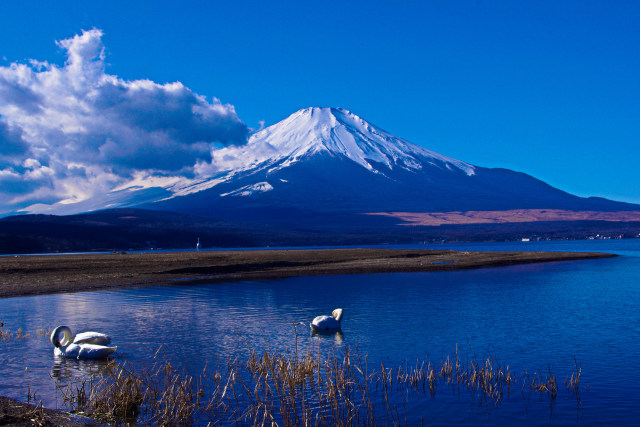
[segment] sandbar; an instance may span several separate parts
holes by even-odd
[[[163,285],[174,283],[186,284],[209,283],[223,281],[273,279],[299,276],[407,272],[445,271],[533,263],[590,259],[612,257],[617,255],[602,253],[511,251],[471,251],[349,248],[345,249],[293,250],[255,250],[166,252],[11,256],[0,256],[0,298],[42,294],[83,291],[120,287]]]

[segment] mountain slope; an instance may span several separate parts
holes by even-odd
[[[72,204],[33,207],[28,213],[72,214],[109,208],[132,207],[204,215],[234,220],[239,219],[264,222],[309,223],[332,220],[347,221],[345,215],[392,211],[417,212],[478,211],[494,211],[512,209],[552,209],[602,211],[640,210],[640,206],[595,198],[582,198],[566,193],[528,175],[504,169],[482,168],[439,154],[395,136],[344,109],[334,108],[307,108],[296,112],[281,122],[253,134],[246,145],[226,147],[212,152],[212,162],[198,165],[196,178],[139,176],[102,197]]]
[[[143,207],[218,216],[271,221],[322,217],[322,214],[379,212],[384,211],[436,211],[530,209],[538,208],[582,210],[634,210],[639,206],[593,198],[580,198],[554,188],[528,175],[504,169],[493,169],[478,167],[441,155],[398,138],[343,109],[323,108],[309,108],[298,111],[283,121],[254,134],[246,146],[225,148],[214,154],[214,163],[229,171],[219,173],[213,178],[175,192],[175,196]]]
[[[528,175],[506,169],[492,169],[475,166],[433,152],[396,137],[343,109],[309,108],[297,112],[281,122],[254,134],[246,145],[224,148],[213,153],[213,163],[200,166],[199,178],[140,176],[108,193],[105,197],[66,205],[38,206],[39,212],[62,214],[83,213],[69,216],[22,215],[0,219],[0,253],[138,249],[154,247],[188,248],[201,238],[203,247],[348,245],[435,241],[508,240],[527,238],[555,239],[601,237],[640,237],[640,206],[596,198],[580,198],[557,189]]]

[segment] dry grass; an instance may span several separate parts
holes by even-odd
[[[24,334],[23,328],[18,328],[15,332],[10,329],[4,327],[4,322],[0,322],[0,340],[6,343],[10,341],[17,340],[23,340],[28,338],[28,334]]]
[[[578,360],[574,358],[574,369],[572,373],[570,378],[566,378],[564,382],[566,389],[579,398],[580,390],[580,380],[582,372],[582,364]]]
[[[167,426],[190,424],[194,418],[195,411],[198,405],[197,393],[193,388],[193,377],[179,373],[168,362],[156,364],[152,369],[142,365],[135,365],[125,362],[121,363],[111,362],[100,378],[86,377],[74,383],[57,386],[62,396],[63,404],[72,412],[88,415],[109,423],[134,422],[142,415],[147,423]]]
[[[550,366],[548,365],[546,375],[541,373],[535,376],[530,376],[526,373],[525,376],[528,380],[523,382],[523,391],[528,382],[528,384],[531,391],[548,394],[552,400],[556,399],[558,393],[558,389],[556,377],[553,373]]]
[[[496,406],[518,381],[509,367],[493,357],[479,358],[475,356],[463,361],[456,346],[455,356],[442,358],[437,364],[427,360],[410,367],[406,364],[390,369],[382,363],[377,368],[370,368],[367,357],[350,348],[322,357],[319,350],[301,355],[297,350],[291,355],[269,350],[251,350],[247,360],[229,359],[212,371],[207,367],[196,377],[179,372],[157,352],[152,366],[113,362],[100,377],[88,377],[71,384],[58,384],[66,408],[112,423],[125,422],[140,422],[165,426],[208,422],[212,425],[272,425],[339,426],[389,424],[407,424],[405,406],[407,399],[433,397],[440,388],[464,390]],[[558,391],[556,379],[549,366],[546,375],[529,376],[526,372],[522,380],[522,388],[555,401]],[[576,360],[575,372],[564,382],[575,397],[579,397],[581,368]]]
[[[14,331],[10,328],[6,328],[4,322],[0,321],[0,341],[5,342],[24,340],[30,337],[29,333],[25,333],[24,329],[21,327]],[[51,333],[53,331],[53,327],[51,325],[47,325],[34,331],[34,335],[37,336],[48,337]]]

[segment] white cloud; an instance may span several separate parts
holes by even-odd
[[[161,84],[146,80],[127,81],[105,72],[105,51],[100,30],[94,29],[58,42],[58,46],[66,51],[67,59],[63,66],[32,60],[28,64],[16,63],[0,67],[0,213],[24,207],[37,202],[46,203],[58,202],[73,203],[106,192],[139,176],[197,175],[195,166],[210,163],[212,150],[217,146],[245,144],[249,129],[238,117],[232,105],[224,104],[214,98],[211,102],[178,82]]]

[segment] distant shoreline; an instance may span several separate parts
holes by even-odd
[[[209,283],[223,281],[273,279],[299,276],[409,272],[446,271],[534,263],[615,257],[614,253],[542,252],[523,251],[515,252],[389,249],[355,249],[294,250],[219,251],[115,254],[80,254],[51,256],[43,255],[0,257],[0,297],[10,297],[138,286]]]

